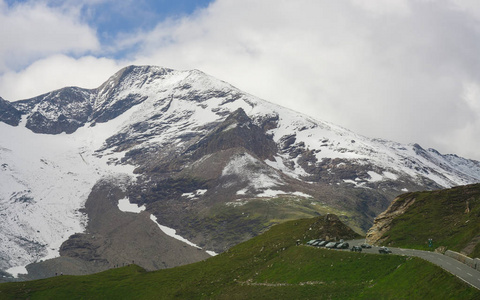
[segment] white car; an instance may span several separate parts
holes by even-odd
[[[335,242],[330,242],[324,247],[329,248],[333,248],[339,243]]]

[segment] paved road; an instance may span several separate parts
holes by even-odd
[[[415,256],[431,262],[437,265],[461,279],[476,288],[480,290],[480,272],[452,258],[439,253],[432,252],[419,250],[407,249],[388,247],[392,252],[392,254],[408,256]],[[373,246],[371,249],[363,249],[362,253],[372,253],[379,254],[378,250],[380,247]],[[349,243],[350,247],[364,243],[364,239],[360,240],[346,241]],[[351,251],[349,250],[342,250],[345,251]]]

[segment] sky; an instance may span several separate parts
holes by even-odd
[[[63,0],[0,0],[0,97],[12,101],[33,97],[65,86],[96,88],[122,67],[129,65],[153,65],[182,70],[197,69],[230,83],[246,92],[321,120],[332,122],[362,135],[405,143],[418,143],[425,148],[434,148],[443,153],[452,153],[480,161],[480,1],[472,0],[185,0]]]

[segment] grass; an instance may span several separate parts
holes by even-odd
[[[335,210],[327,206],[323,206],[311,199],[306,199],[302,197],[295,197],[283,196],[269,199],[248,199],[239,205],[238,203],[233,203],[228,205],[222,204],[215,205],[200,214],[188,216],[182,219],[182,227],[185,231],[184,236],[194,236],[199,233],[207,237],[211,241],[228,242],[229,245],[234,245],[241,241],[249,239],[265,231],[272,226],[281,223],[292,220],[297,220],[303,218],[310,218],[331,213],[341,215],[342,221],[351,220],[350,216],[347,212]],[[356,232],[363,232],[357,227],[353,227]]]
[[[416,199],[413,205],[409,207],[407,211],[394,219],[390,230],[384,234],[387,238],[382,244],[394,246],[425,250],[432,250],[440,246],[445,246],[449,249],[456,251],[462,251],[475,237],[480,235],[480,184],[475,184],[446,190],[427,192],[419,192],[402,195],[400,201],[413,197]],[[480,257],[480,246],[479,244],[469,256],[476,257]],[[429,247],[428,243],[428,239],[433,239],[433,247]],[[467,201],[469,210],[467,212]]]
[[[470,287],[441,269],[423,260],[391,255],[366,254],[322,249],[301,245],[296,247],[296,240],[300,239],[302,243],[322,235],[325,231],[347,234],[354,234],[337,222],[329,222],[323,217],[290,221],[273,227],[265,233],[239,245],[215,257],[194,264],[152,272],[147,272],[134,265],[86,276],[60,276],[36,281],[0,284],[0,299],[199,299],[355,299],[480,299],[480,291]]]

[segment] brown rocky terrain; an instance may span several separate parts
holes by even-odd
[[[395,218],[405,213],[408,209],[415,201],[415,195],[413,194],[409,197],[410,196],[399,197],[395,198],[389,207],[375,218],[373,226],[367,231],[366,238],[367,243],[374,244],[379,244],[388,237],[384,236],[390,229]]]
[[[28,274],[24,279],[33,279],[49,277],[59,274],[81,275],[102,271],[107,269],[134,263],[148,270],[154,270],[173,267],[199,261],[211,257],[206,252],[166,235],[150,218],[150,212],[133,213],[120,211],[117,205],[119,199],[124,198],[125,192],[117,185],[116,180],[106,180],[99,181],[92,191],[85,206],[85,211],[89,217],[89,221],[86,232],[74,234],[62,244],[60,251],[60,257],[27,266]]]

